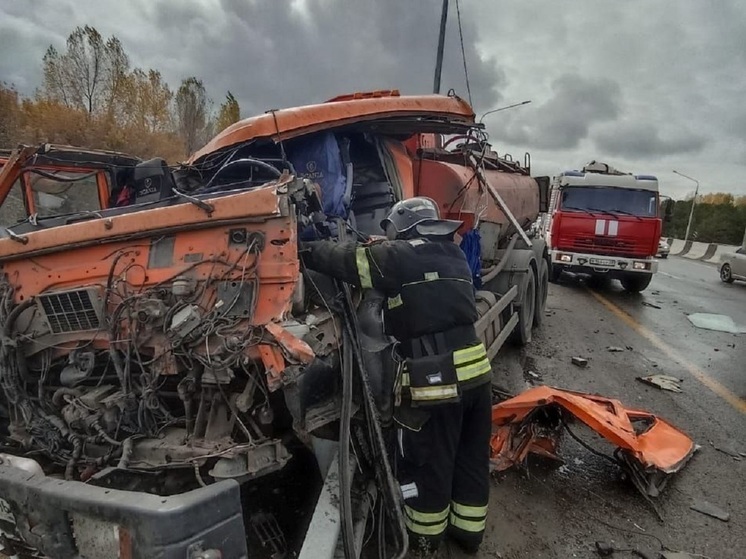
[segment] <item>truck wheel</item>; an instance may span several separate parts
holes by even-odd
[[[560,277],[562,273],[562,268],[557,265],[553,264],[550,266],[549,281],[552,283],[558,283]]]
[[[620,281],[623,287],[627,291],[637,293],[642,291],[648,287],[652,279],[652,274],[638,273],[640,274],[634,274],[623,276]]]
[[[538,280],[536,288],[536,301],[533,327],[536,328],[541,326],[544,317],[548,292],[549,274],[549,267],[545,259],[539,259],[539,267]]]
[[[519,317],[519,321],[511,335],[511,341],[516,345],[523,346],[529,344],[532,338],[532,329],[535,315],[536,297],[536,281],[534,268],[530,265],[526,282],[526,286],[520,308],[518,309]]]

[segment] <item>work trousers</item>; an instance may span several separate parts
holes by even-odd
[[[404,516],[410,539],[410,548],[424,552],[435,551],[446,531],[467,551],[476,552],[482,540],[485,527],[489,494],[489,461],[491,426],[491,397],[490,382],[463,391],[459,402],[429,407],[431,416],[418,432],[403,428],[398,433],[397,463],[399,480],[404,489]]]

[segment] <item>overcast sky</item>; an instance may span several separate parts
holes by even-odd
[[[693,192],[694,184],[672,173],[672,168],[700,180],[700,193],[727,191],[746,195],[746,3],[739,0],[700,1],[696,0],[574,0],[566,3],[553,0],[461,0],[461,15],[472,98],[477,114],[527,99],[532,103],[484,117],[494,146],[517,157],[530,150],[535,174],[550,174],[581,166],[590,159],[605,160],[621,170],[658,175],[662,193],[679,198]],[[269,109],[322,101],[343,92],[397,87],[404,93],[431,93],[441,0],[73,0],[0,0],[0,80],[14,84],[22,93],[31,94],[41,81],[41,58],[50,43],[62,50],[66,37],[76,25],[94,25],[102,34],[119,36],[134,66],[159,69],[174,89],[183,78],[193,75],[203,79],[217,105],[229,89],[240,101],[243,117]],[[442,91],[452,88],[467,98],[459,39],[455,0],[451,0]]]

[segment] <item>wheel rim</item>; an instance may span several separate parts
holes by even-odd
[[[730,268],[728,264],[724,264],[721,269],[721,273],[720,273],[722,281],[727,281],[731,278]]]

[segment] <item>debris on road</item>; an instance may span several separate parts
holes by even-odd
[[[571,360],[572,364],[573,364],[579,367],[583,368],[587,367],[588,363],[588,360],[584,358],[580,357],[572,357]]]
[[[608,352],[623,352],[624,350],[624,348],[616,346],[610,346],[606,348]]]
[[[651,307],[657,309],[662,309],[662,307],[658,305],[645,301],[643,301],[642,304],[644,306]]]
[[[715,450],[727,455],[738,461],[740,461],[745,454],[734,448],[731,443],[725,445],[721,445],[711,442],[711,444]]]
[[[663,390],[680,393],[682,392],[680,385],[683,380],[672,376],[657,374],[659,375],[652,375],[645,377],[636,377],[636,379],[646,384],[651,385]]]
[[[697,559],[702,557],[701,555],[697,556],[685,552],[677,551],[662,551],[660,555],[660,559]]]
[[[636,487],[646,498],[658,496],[671,475],[681,470],[699,447],[686,435],[662,419],[648,412],[625,408],[620,401],[599,396],[541,386],[526,391],[508,400],[495,404],[492,410],[493,435],[491,442],[491,470],[502,471],[523,463],[530,453],[561,462],[558,452],[563,427],[574,439],[579,440],[568,427],[567,420],[576,418],[617,447],[611,460],[627,473]]]
[[[714,504],[701,500],[697,500],[689,507],[693,510],[725,522],[728,522],[730,518],[730,514]]]
[[[739,334],[746,333],[746,326],[742,326],[735,323],[732,318],[726,315],[705,313],[694,313],[687,316],[688,320],[696,327],[704,329],[712,330],[735,334]]]

